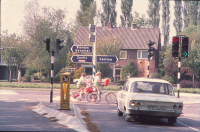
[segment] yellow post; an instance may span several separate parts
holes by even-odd
[[[64,73],[61,73],[60,76],[61,87],[60,98],[61,96],[60,101],[60,109],[63,109],[70,110],[69,104],[70,94],[70,73],[68,72]]]

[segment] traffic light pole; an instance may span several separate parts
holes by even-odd
[[[178,66],[178,72],[177,85],[177,96],[179,99],[179,95],[180,83],[180,76],[181,62],[181,57],[179,57]]]
[[[51,84],[50,97],[50,103],[52,103],[53,93],[53,85],[54,71],[54,51],[50,52],[52,53],[51,60]]]
[[[150,58],[148,56],[148,63],[147,74],[147,78],[149,78],[149,64]]]

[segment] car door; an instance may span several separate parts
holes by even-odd
[[[126,85],[128,81],[126,81],[122,89],[118,94],[118,100],[117,98],[118,102],[118,109],[119,107],[120,111],[123,111],[123,107],[122,104],[124,95],[123,97],[124,93],[124,91],[126,87]]]
[[[124,87],[123,93],[121,95],[122,99],[122,103],[120,104],[122,104],[122,108],[125,113],[125,108],[124,110],[126,102],[128,95],[127,96],[128,92],[128,87],[129,89],[128,85],[129,87],[129,82],[128,79]]]

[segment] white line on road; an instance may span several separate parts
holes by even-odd
[[[17,99],[20,101],[25,101],[30,99]]]
[[[178,121],[177,122],[187,127],[189,127],[189,128],[199,132],[199,130],[190,126],[187,125]]]

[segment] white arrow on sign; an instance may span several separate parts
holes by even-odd
[[[67,82],[68,81],[68,77],[66,76],[64,76],[63,79],[64,82]]]

